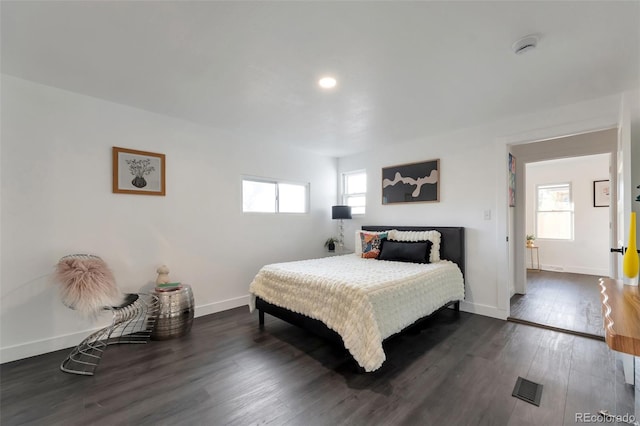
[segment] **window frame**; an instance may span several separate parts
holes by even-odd
[[[573,198],[573,191],[572,182],[557,182],[559,183],[536,184],[535,201],[535,234],[537,240],[558,241],[575,241],[575,204]],[[553,238],[541,236],[539,230],[539,213],[569,213],[570,221],[570,236],[567,238],[561,238],[557,237]],[[540,210],[540,189],[562,188],[567,186],[569,194],[569,199],[570,209],[562,209]]]
[[[363,207],[364,211],[361,213],[354,213],[352,207],[352,215],[360,216],[364,216],[366,214],[366,210],[367,190],[366,192],[367,173],[366,169],[360,169],[347,172],[343,172],[341,175],[341,200],[343,205],[349,205],[348,200],[352,197],[364,197],[365,202]],[[365,177],[365,192],[359,193],[361,192],[346,193],[347,184],[347,177],[350,176],[357,175],[362,173]]]
[[[298,215],[309,214],[310,210],[310,183],[304,183],[292,181],[246,175],[241,176],[241,209],[243,214],[275,214]],[[275,207],[275,211],[246,211],[244,208],[244,181],[262,183],[275,184],[275,198],[274,203]],[[289,185],[295,185],[304,187],[305,191],[305,204],[303,212],[284,212],[280,211],[280,190],[279,186],[282,184]]]

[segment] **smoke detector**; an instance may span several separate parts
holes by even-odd
[[[522,54],[526,52],[534,49],[537,45],[539,39],[538,35],[533,34],[524,37],[520,39],[513,43],[512,49],[515,54]]]

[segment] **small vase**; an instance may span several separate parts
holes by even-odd
[[[137,176],[131,181],[132,185],[136,187],[141,188],[145,187],[147,184],[146,179],[145,181],[144,177]]]
[[[636,213],[632,212],[630,217],[629,238],[626,251],[623,257],[623,271],[625,276],[632,280],[635,286],[637,285],[637,281],[636,277],[638,276],[639,268],[639,259],[637,251],[636,238]]]
[[[532,240],[527,240],[526,245],[528,247],[534,247],[534,241]]]

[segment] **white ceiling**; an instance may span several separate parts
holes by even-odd
[[[1,1],[1,56],[3,73],[233,132],[238,137],[262,144],[283,143],[329,155],[340,156],[403,141],[493,121],[506,116],[532,112],[640,87],[640,1],[481,2],[193,2]],[[541,35],[537,50],[515,56],[510,47],[517,38],[534,32]],[[338,86],[333,92],[322,92],[315,82],[326,72],[338,78]]]

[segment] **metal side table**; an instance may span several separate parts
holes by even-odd
[[[194,315],[194,299],[192,290],[190,285],[182,284],[180,288],[174,290],[162,291],[155,289],[154,294],[158,299],[159,305],[159,309],[155,327],[150,337],[155,340],[165,340],[186,335],[190,332],[192,326]]]

